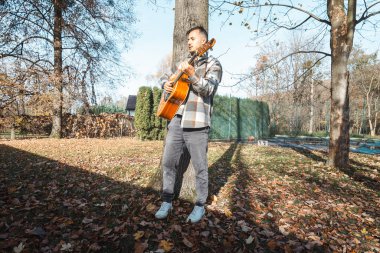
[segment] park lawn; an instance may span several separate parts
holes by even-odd
[[[186,224],[185,220],[193,205],[185,200],[174,201],[174,211],[168,220],[158,221],[154,219],[154,213],[160,204],[159,192],[148,187],[152,182],[159,166],[163,145],[161,141],[141,141],[130,138],[109,139],[64,139],[60,140],[42,139],[0,141],[0,252],[58,252],[62,251],[85,252],[205,252],[380,252],[380,157],[350,153],[351,167],[341,170],[324,166],[326,155],[322,152],[246,144],[214,142],[209,143],[210,195],[206,217],[198,224]]]

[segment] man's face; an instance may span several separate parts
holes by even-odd
[[[188,48],[190,53],[193,53],[205,43],[206,43],[206,39],[204,35],[201,34],[199,30],[192,30],[188,35]]]

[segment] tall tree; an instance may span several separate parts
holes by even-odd
[[[314,78],[320,79],[319,68],[310,69],[311,66],[318,57],[316,54],[303,54],[296,57],[290,57],[283,59],[284,55],[293,52],[295,48],[300,48],[295,39],[291,46],[287,43],[275,41],[271,43],[267,43],[261,48],[257,57],[256,66],[252,70],[248,91],[252,94],[254,98],[268,102],[270,106],[272,133],[287,133],[296,134],[302,131],[308,131],[312,120],[309,122],[309,126],[306,126],[307,118],[313,119],[312,96],[308,93],[312,90],[313,84],[320,84],[319,82],[313,83]],[[315,47],[313,45],[308,45],[309,50]],[[305,113],[308,109],[309,114]]]
[[[188,54],[187,37],[185,33],[190,29],[195,26],[203,26],[208,32],[208,12],[209,14],[208,0],[186,1],[188,0],[175,0],[175,20],[173,38],[173,44],[172,71],[174,72],[176,69],[176,64],[182,61],[186,60]]]
[[[351,78],[352,86],[351,93],[351,97],[357,98],[357,101],[365,101],[365,109],[370,132],[370,136],[375,136],[378,120],[378,116],[380,111],[378,103],[380,99],[380,76],[379,78],[380,64],[377,58],[377,53],[367,55],[361,50],[355,50],[353,56],[350,61],[351,61],[352,71]]]
[[[258,37],[272,35],[282,29],[293,30],[310,29],[314,28],[317,32],[312,40],[321,41],[325,31],[329,31],[330,43],[330,53],[318,51],[313,53],[319,53],[322,55],[321,59],[327,56],[331,57],[331,80],[330,139],[328,159],[327,163],[331,166],[340,167],[344,167],[348,166],[349,158],[349,99],[348,95],[349,79],[349,73],[347,67],[348,61],[352,48],[355,31],[357,27],[362,29],[366,27],[366,21],[370,19],[373,20],[376,15],[380,14],[380,1],[374,0],[364,1],[360,5],[361,14],[357,13],[358,0],[328,0],[322,4],[322,1],[302,3],[297,4],[292,1],[265,1],[265,3],[258,1],[238,1],[232,2],[215,0],[213,8],[221,11],[225,11],[224,6],[227,5],[233,9],[228,8],[228,13],[243,13],[245,9],[254,10],[245,16],[243,23],[250,29],[249,22],[256,17],[256,31]],[[371,24],[373,29],[377,29],[379,22],[367,22]],[[293,53],[310,53],[310,51],[300,50]]]
[[[188,55],[186,31],[195,26],[202,26],[208,31],[208,11],[209,9],[208,0],[189,1],[185,0],[176,0],[175,5],[175,25],[173,35],[173,50],[171,62],[172,73],[176,71],[178,63],[186,60]],[[185,148],[177,166],[177,173],[174,192],[175,198],[180,196],[189,199],[193,199],[195,190],[195,173],[194,168],[190,165],[190,156],[188,151]],[[150,187],[158,188],[162,186],[162,168],[160,168],[150,183]]]
[[[53,121],[52,137],[60,137],[62,111],[65,91],[68,85],[78,86],[81,94],[78,98],[88,107],[87,89],[91,88],[92,100],[96,102],[95,93],[95,85],[101,83],[112,83],[120,73],[119,63],[120,49],[128,46],[128,42],[133,36],[130,25],[134,23],[133,10],[133,0],[119,0],[115,1],[103,0],[72,0],[68,1],[58,0],[41,1],[31,0],[0,1],[0,57],[3,63],[11,65],[15,60],[22,61],[25,72],[31,68],[36,68],[44,75],[49,77],[47,84],[50,88],[51,96],[53,101],[51,105]]]
[[[53,100],[52,125],[52,130],[50,136],[54,138],[61,138],[61,131],[63,100],[63,86],[62,51],[62,32],[64,23],[63,18],[63,8],[64,8],[62,0],[53,0],[54,19],[53,30],[53,37],[54,57],[53,88]]]

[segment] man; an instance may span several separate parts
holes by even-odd
[[[172,203],[176,173],[176,167],[185,146],[189,152],[196,176],[196,189],[197,199],[193,210],[187,220],[193,223],[199,222],[205,213],[204,207],[208,194],[208,169],[207,156],[208,136],[210,125],[213,97],[221,80],[222,74],[222,68],[218,60],[206,54],[195,59],[194,66],[189,65],[187,61],[183,62],[177,68],[189,76],[188,81],[190,86],[190,90],[185,102],[181,105],[176,114],[169,124],[165,147],[163,157],[163,189],[162,196],[163,202],[160,208],[154,216],[158,219],[164,219],[172,209]],[[189,30],[186,34],[188,38],[188,47],[191,57],[208,39],[207,31],[202,27],[198,26]],[[167,92],[171,92],[174,84],[167,77],[161,79],[163,87]]]

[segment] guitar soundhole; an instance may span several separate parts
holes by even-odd
[[[164,101],[166,102],[170,96],[170,93],[169,93],[165,91],[164,92]]]

